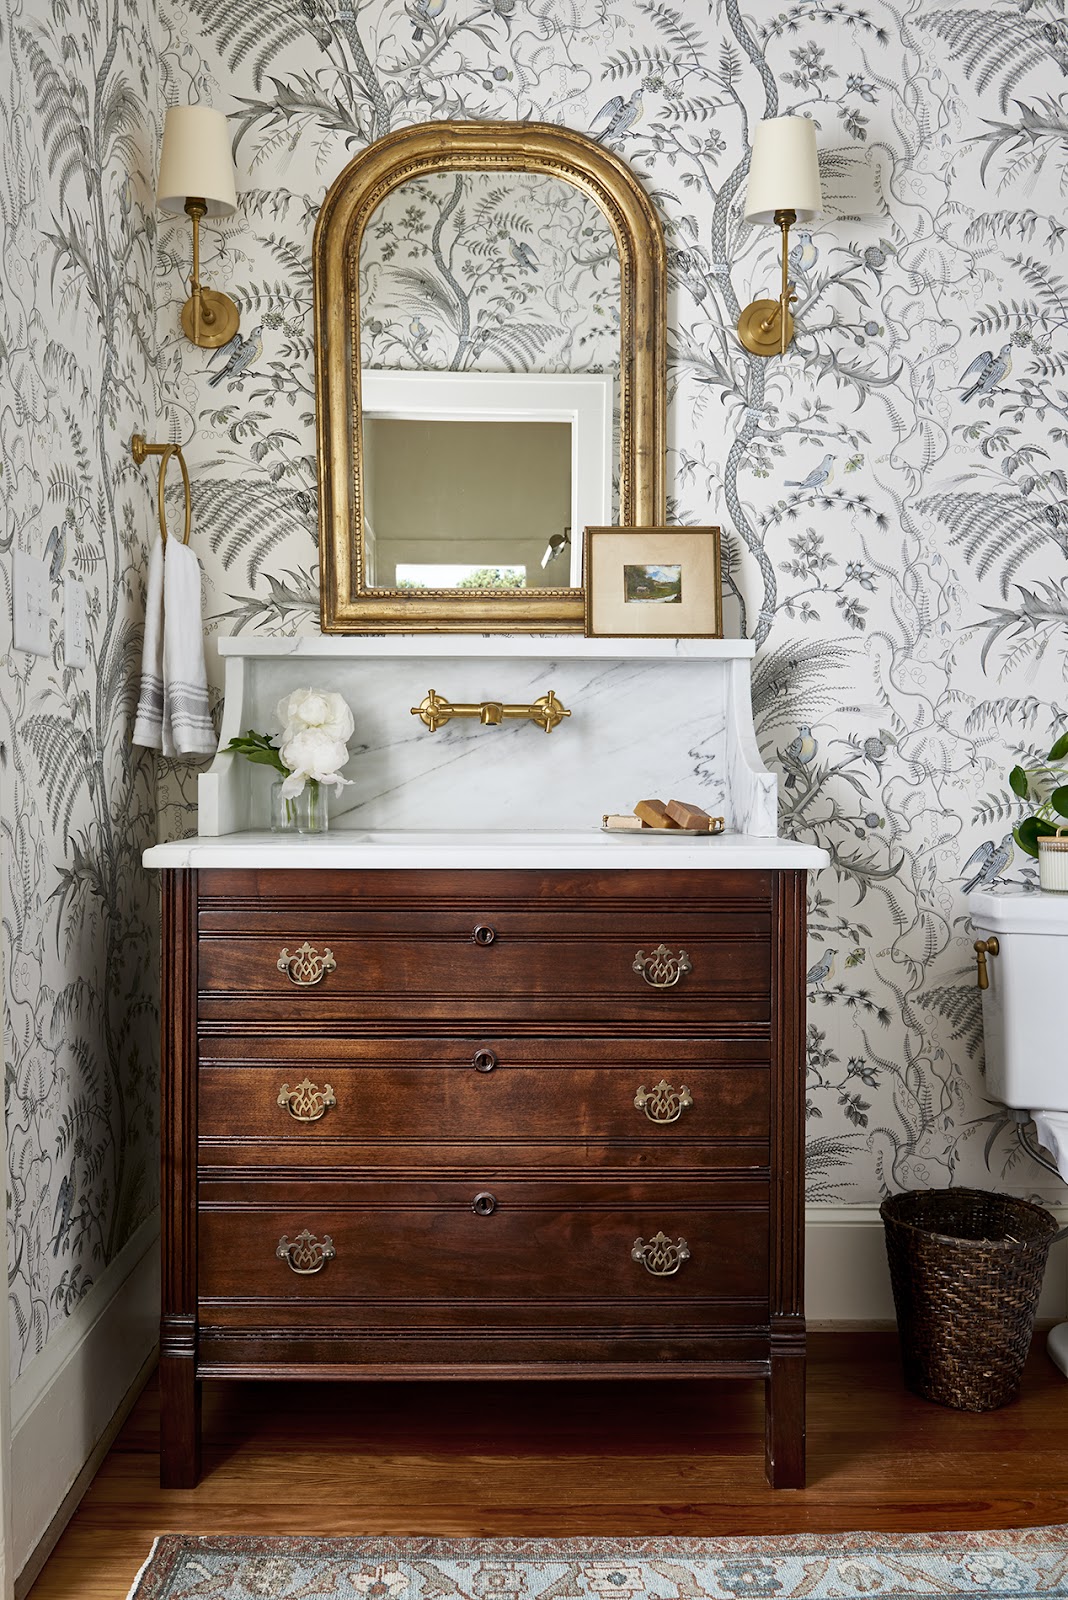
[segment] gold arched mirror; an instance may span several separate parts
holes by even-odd
[[[665,249],[659,218],[636,178],[619,157],[581,134],[546,124],[429,123],[387,136],[357,156],[334,182],[322,206],[315,233],[314,264],[322,629],[326,632],[429,631],[581,631],[584,619],[580,560],[583,524],[659,525],[665,515]]]

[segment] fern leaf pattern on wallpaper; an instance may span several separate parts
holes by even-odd
[[[1058,1192],[1018,1150],[1007,1123],[991,1131],[975,1034],[964,865],[985,838],[997,845],[1015,820],[988,809],[1018,751],[1042,747],[1064,714],[1068,544],[1065,231],[1060,193],[1068,172],[1062,92],[1068,40],[1056,0],[1003,0],[983,10],[930,3],[681,6],[660,0],[452,0],[309,1],[300,7],[195,0],[192,10],[164,5],[163,70],[172,94],[196,92],[229,110],[247,191],[243,216],[218,231],[218,249],[247,320],[262,326],[263,354],[219,405],[189,347],[170,346],[162,379],[177,414],[192,414],[206,481],[213,613],[220,627],[292,632],[316,626],[315,479],[307,263],[316,209],[329,181],[369,138],[413,122],[450,118],[540,119],[595,133],[636,168],[662,211],[669,247],[671,517],[723,523],[730,621],[760,642],[754,693],[762,750],[780,775],[783,831],[829,848],[835,865],[811,889],[810,1185],[813,1199],[872,1200],[890,1188],[971,1180]],[[476,255],[478,192],[446,181],[419,187],[417,210],[387,218],[407,276],[364,328],[371,360],[414,366],[551,366],[557,351],[531,336],[477,359],[468,342],[493,226]],[[799,336],[784,362],[748,359],[731,331],[740,305],[776,282],[775,236],[741,221],[747,141],[754,118],[793,112],[817,119],[829,220],[792,236]],[[162,295],[179,307],[181,239],[164,231]],[[1034,883],[1032,864],[1016,855],[1001,880]],[[525,293],[533,277],[502,253],[501,266]],[[516,324],[538,321],[513,299]]]
[[[49,653],[37,658],[7,646],[0,706],[3,729],[5,1092],[9,1160],[8,1243],[14,1371],[21,1371],[156,1207],[157,1047],[156,975],[144,957],[156,939],[155,894],[138,861],[155,832],[154,766],[128,743],[139,658],[148,497],[131,466],[124,443],[155,407],[154,226],[146,205],[158,92],[150,15],[136,0],[114,0],[98,9],[48,21],[42,8],[11,7],[0,96],[4,149],[0,317],[0,406],[4,418],[0,487],[5,557],[17,548],[47,560],[52,591]],[[90,661],[84,669],[65,666],[62,633],[63,578],[70,574],[85,583]]]

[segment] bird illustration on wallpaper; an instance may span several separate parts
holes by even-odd
[[[975,398],[990,398],[1012,370],[1012,344],[1007,342],[998,352],[996,356],[990,351],[985,351],[976,357],[960,378],[962,386],[972,379],[976,379],[962,396],[962,401],[967,402]]]
[[[819,465],[810,471],[803,480],[785,480],[785,486],[805,490],[817,490],[824,487],[832,481],[834,476],[835,460],[833,454],[828,453],[823,458]]]
[[[837,951],[833,948],[828,948],[821,959],[808,970],[806,977],[806,983],[809,988],[817,988],[822,986],[834,976]]]
[[[609,99],[593,119],[589,130],[603,143],[613,143],[635,128],[642,118],[644,110],[642,86],[638,85],[626,100],[618,94]]]
[[[217,359],[223,359],[224,364],[208,381],[210,387],[216,387],[224,381],[229,381],[231,387],[254,366],[263,353],[262,325],[256,325],[246,338],[237,332],[231,340],[213,353],[207,365],[212,366]]]
[[[966,879],[971,872],[975,874],[965,884],[962,893],[967,894],[978,888],[989,888],[1001,875],[1012,862],[1015,850],[1012,833],[1006,833],[998,845],[992,840],[984,841],[972,854],[959,875]]]

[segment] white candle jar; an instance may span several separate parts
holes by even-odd
[[[1056,892],[1068,892],[1068,835],[1059,831],[1057,835],[1041,836],[1038,841],[1039,859],[1039,880],[1041,889]]]

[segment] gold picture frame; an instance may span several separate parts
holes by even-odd
[[[369,587],[365,581],[358,266],[363,231],[382,199],[410,178],[442,171],[512,171],[542,173],[569,183],[593,199],[609,221],[621,260],[619,518],[630,525],[653,524],[664,518],[666,489],[666,246],[657,211],[638,178],[620,157],[583,134],[551,124],[474,122],[428,122],[386,135],[355,157],[333,183],[320,210],[313,246],[315,322],[321,624],[324,633],[397,632],[577,632],[583,628],[583,597],[578,589],[406,593]]]
[[[589,637],[721,638],[723,621],[719,527],[586,527],[584,537],[584,568],[585,634]]]

